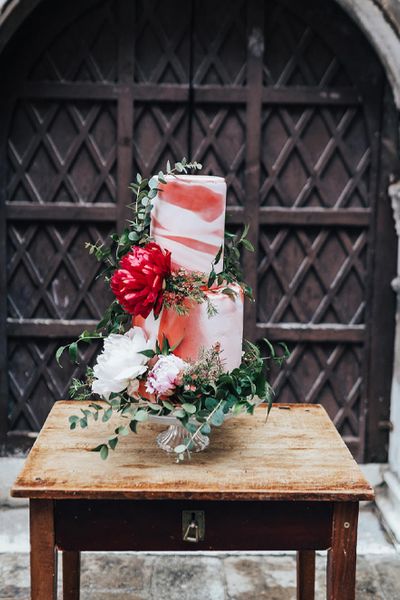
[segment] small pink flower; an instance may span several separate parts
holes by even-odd
[[[146,383],[146,392],[160,396],[171,396],[174,392],[177,385],[181,385],[184,370],[190,365],[177,356],[171,354],[169,355],[163,355],[159,356],[158,361],[151,370],[148,375]]]
[[[196,390],[196,386],[192,384],[186,384],[184,387],[185,391],[194,391]]]

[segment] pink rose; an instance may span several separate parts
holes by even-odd
[[[179,357],[172,354],[168,355],[160,355],[157,362],[148,374],[146,384],[146,392],[160,396],[171,396],[174,392],[177,385],[181,385],[183,373],[188,364]]]

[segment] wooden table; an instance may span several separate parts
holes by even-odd
[[[297,550],[297,600],[312,600],[314,596],[315,550],[328,549],[327,600],[355,600],[356,540],[359,500],[373,500],[373,492],[322,407],[317,405],[275,405],[266,424],[264,408],[258,408],[254,417],[245,415],[229,421],[213,432],[209,449],[180,464],[156,447],[155,437],[160,425],[144,424],[137,435],[133,434],[122,439],[115,452],[105,461],[89,450],[105,439],[115,428],[116,422],[90,424],[88,429],[69,432],[68,417],[77,413],[77,403],[61,401],[55,404],[12,490],[13,497],[30,497],[31,573],[31,600],[49,600],[56,597],[57,550],[63,551],[63,576],[64,600],[77,600],[79,596],[79,575],[80,551],[96,551],[257,550]],[[193,540],[201,536],[204,518],[204,538],[196,542],[183,540],[184,532]]]

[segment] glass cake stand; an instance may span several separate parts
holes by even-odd
[[[184,428],[179,420],[172,416],[163,416],[149,415],[148,421],[170,426],[168,428],[157,435],[156,441],[159,448],[169,453],[175,452],[175,448],[179,445],[184,444],[184,440],[193,435]],[[209,436],[204,435],[200,432],[198,432],[192,441],[190,452],[199,452],[205,450],[208,446],[210,442]],[[225,421],[235,416],[230,412],[225,415]],[[258,399],[253,403],[257,407],[263,400]],[[198,426],[201,425],[195,419],[191,419],[192,423]]]
[[[168,428],[157,435],[156,441],[159,448],[169,453],[173,453],[178,445],[184,444],[185,439],[192,435],[188,430],[184,428],[179,420],[172,416],[161,416],[149,415],[148,421],[170,426]],[[199,432],[198,432],[192,441],[190,452],[199,452],[207,448],[210,442],[209,437]],[[197,424],[196,420],[191,422]]]

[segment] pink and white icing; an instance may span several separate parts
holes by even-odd
[[[228,284],[236,296],[231,297],[221,291],[227,285],[210,289],[205,292],[217,311],[216,315],[209,317],[207,313],[207,303],[197,304],[191,301],[189,313],[185,315],[178,315],[174,309],[163,309],[159,318],[155,320],[152,312],[146,320],[141,317],[135,318],[134,324],[143,328],[149,339],[157,340],[161,346],[164,335],[168,340],[170,346],[178,345],[173,353],[187,361],[197,361],[201,348],[209,349],[218,342],[221,347],[221,357],[225,371],[230,371],[239,366],[242,358],[243,316],[243,290],[236,284]]]
[[[171,252],[173,269],[183,268],[190,271],[210,272],[214,258],[224,242],[224,234],[226,199],[226,183],[223,177],[192,175],[165,176],[166,184],[159,184],[159,192],[153,201],[153,207],[151,213],[150,235],[161,247]],[[223,260],[222,256],[215,269],[217,273],[222,270]]]
[[[216,255],[224,243],[224,236],[226,201],[226,184],[224,179],[220,177],[192,175],[166,176],[166,184],[159,184],[159,192],[152,203],[150,235],[162,248],[171,252],[172,268],[205,273],[209,274]],[[208,350],[218,342],[221,349],[221,359],[225,370],[230,371],[238,367],[242,359],[243,315],[244,298],[242,289],[236,283],[208,288],[205,293],[216,309],[216,315],[209,317],[207,310],[207,301],[200,304],[186,299],[188,314],[180,315],[172,308],[163,308],[159,318],[155,320],[153,312],[145,319],[141,317],[134,317],[134,325],[143,328],[149,340],[155,345],[156,339],[161,347],[165,336],[171,347],[176,346],[172,353],[185,361],[197,361],[201,349]],[[214,270],[218,273],[223,269],[223,255]],[[228,295],[221,290],[227,287],[231,288],[233,295]]]

